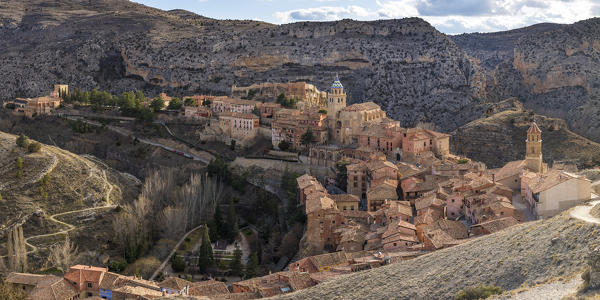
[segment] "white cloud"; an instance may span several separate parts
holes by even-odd
[[[354,5],[343,7],[337,7],[327,6],[293,10],[282,12],[276,12],[275,15],[276,19],[281,23],[287,23],[297,21],[332,21],[346,18],[361,19],[361,20],[368,19],[372,19],[376,16],[375,12],[372,12],[360,6]]]
[[[600,6],[596,5],[596,0],[451,0],[376,0],[373,7],[366,8],[362,6],[352,5],[341,7],[326,6],[300,9],[274,13],[278,23],[286,23],[298,21],[329,21],[350,18],[360,20],[366,20],[413,17],[421,17],[443,32],[451,34],[466,32],[486,32],[512,29],[526,26],[542,22],[571,23],[600,14]],[[320,1],[337,1],[335,0],[317,0]]]

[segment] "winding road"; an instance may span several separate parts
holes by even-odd
[[[600,200],[595,200],[590,202],[585,205],[576,206],[571,210],[570,215],[572,217],[589,223],[600,224],[600,218],[595,217],[590,214],[591,209],[596,205],[600,203]]]

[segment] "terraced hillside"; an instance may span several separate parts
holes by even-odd
[[[45,247],[63,239],[65,233],[69,233],[72,239],[76,240],[81,250],[93,249],[102,252],[101,246],[106,244],[112,237],[110,230],[111,217],[117,205],[131,201],[138,193],[139,180],[130,175],[115,171],[93,157],[82,157],[56,147],[43,145],[39,153],[30,153],[16,145],[16,136],[0,132],[0,193],[2,197],[0,204],[0,255],[5,255],[6,229],[16,224],[22,224],[29,251],[35,257],[41,258]],[[22,161],[22,169],[16,163],[19,157]]]
[[[276,299],[452,299],[461,289],[481,284],[496,285],[506,290],[511,290],[521,287],[530,286],[562,277],[574,276],[586,266],[585,258],[590,248],[600,245],[600,226],[570,218],[569,211],[550,219],[520,224],[496,233],[471,240],[463,244],[431,253],[411,260],[371,270],[343,276],[302,291],[286,295]]]

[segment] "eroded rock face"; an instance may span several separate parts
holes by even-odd
[[[600,18],[594,18],[570,25],[540,24],[517,30],[497,33],[485,34],[460,35],[452,38],[469,54],[479,59],[487,71],[488,85],[487,99],[493,101],[501,100],[511,96],[519,97],[527,108],[532,109],[537,113],[564,119],[572,130],[586,137],[596,141],[600,140],[600,102],[598,97],[600,90]]]
[[[349,103],[375,101],[406,126],[422,121],[436,123],[442,130],[450,130],[473,119],[469,107],[485,98],[486,81],[480,67],[449,39],[423,20],[416,18],[369,22],[345,20],[336,22],[298,23],[279,26],[253,21],[222,21],[205,18],[185,11],[164,12],[127,1],[61,1],[51,5],[39,0],[12,0],[0,3],[0,24],[6,24],[0,31],[0,66],[5,78],[0,84],[6,97],[39,95],[46,93],[55,82],[67,83],[72,87],[105,89],[115,93],[139,88],[152,95],[161,91],[178,95],[197,93],[227,94],[232,84],[240,86],[260,82],[308,81],[325,91],[337,72],[349,93]]]

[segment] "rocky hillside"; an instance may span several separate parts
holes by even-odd
[[[525,107],[533,110],[537,113],[564,119],[574,132],[596,141],[600,139],[600,18],[595,18],[568,25],[541,24],[518,30],[496,33],[459,35],[451,38],[471,56],[481,61],[481,65],[487,68],[487,101],[498,101],[514,95],[524,102]]]
[[[284,296],[277,299],[452,299],[461,289],[482,284],[498,286],[505,290],[512,290],[520,287],[531,286],[561,277],[574,275],[586,266],[585,259],[589,250],[600,244],[597,226],[574,219],[567,212],[550,219],[520,224],[490,235],[477,238],[464,244],[445,249],[407,261],[379,268],[340,277],[308,289]]]
[[[565,121],[561,119],[548,117],[534,114],[532,110],[525,109],[519,101],[513,98],[498,103],[494,108],[487,113],[488,116],[471,122],[460,127],[452,133],[451,146],[453,152],[465,155],[473,159],[484,162],[491,168],[500,167],[509,161],[524,159],[525,153],[525,140],[527,130],[534,119],[542,130],[543,140],[543,149],[544,161],[551,164],[554,160],[576,160],[580,167],[588,167],[600,164],[600,144],[589,140],[569,130]]]
[[[106,89],[116,93],[133,89],[142,89],[152,94],[162,90],[179,95],[194,93],[228,93],[232,84],[245,85],[255,82],[307,80],[325,91],[338,72],[349,92],[350,102],[373,100],[380,104],[393,116],[408,126],[417,121],[432,121],[448,131],[473,119],[468,108],[485,97],[484,73],[451,40],[424,21],[416,18],[368,22],[345,20],[334,22],[305,22],[279,26],[253,21],[222,21],[210,19],[180,10],[165,12],[123,0],[101,0],[97,1],[69,0],[65,1],[11,0],[0,3],[0,38],[5,42],[0,44],[0,68],[6,79],[0,83],[6,97],[39,95],[46,92],[55,82],[64,82],[73,87]]]
[[[139,88],[152,96],[161,91],[180,96],[195,93],[228,94],[232,84],[244,85],[267,81],[308,81],[325,91],[338,72],[349,93],[350,102],[375,101],[406,127],[421,121],[435,123],[442,131],[451,131],[479,117],[481,108],[509,97],[517,97],[537,113],[565,119],[570,128],[586,137],[600,141],[599,92],[600,19],[591,19],[570,25],[540,24],[512,31],[484,34],[467,34],[449,37],[439,32],[428,23],[418,18],[365,22],[346,20],[331,22],[305,22],[281,25],[252,21],[215,20],[180,10],[162,11],[125,0],[53,0],[7,0],[0,3],[0,67],[5,79],[0,84],[4,97],[33,96],[47,93],[53,84],[59,82],[86,89],[97,88],[117,93]]]
[[[34,251],[34,261],[43,263],[43,258],[35,249],[41,249],[65,238],[62,233],[70,232],[71,238],[77,240],[81,250],[86,250],[96,246],[96,250],[102,250],[98,245],[103,245],[113,237],[110,228],[112,212],[117,205],[127,203],[137,196],[140,182],[133,176],[115,171],[93,157],[82,157],[56,147],[42,145],[39,153],[30,153],[15,144],[16,136],[0,132],[0,204],[2,208],[0,212],[0,256],[5,255],[6,237],[6,229],[16,224],[23,224],[25,238],[30,245],[29,250]],[[22,166],[18,165],[17,158],[21,158]]]

